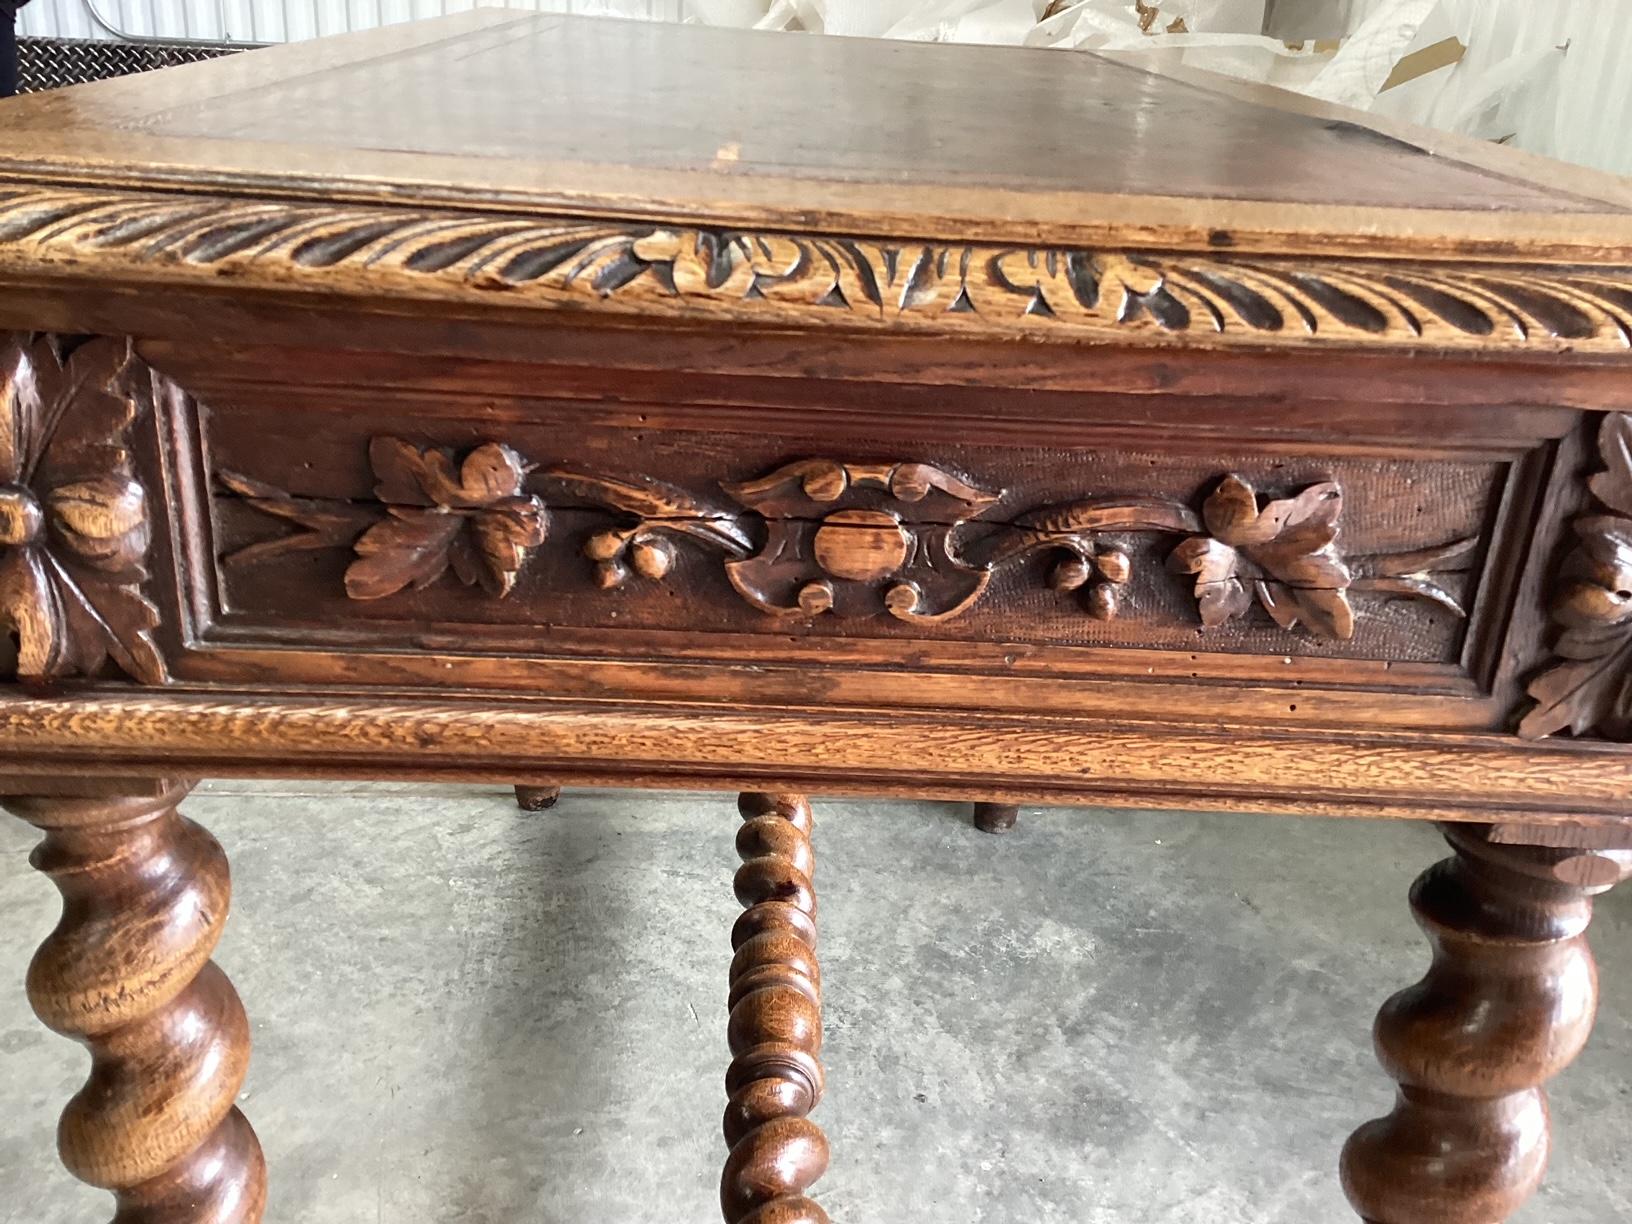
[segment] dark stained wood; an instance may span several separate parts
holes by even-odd
[[[1553,646],[1554,664],[1534,679],[1528,690],[1536,703],[1519,725],[1520,736],[1537,737],[1567,730],[1575,734],[1596,734],[1623,740],[1632,737],[1632,705],[1628,701],[1629,670],[1632,666],[1632,416],[1606,413],[1599,430],[1598,453],[1605,468],[1588,481],[1596,512],[1579,517],[1572,526],[1578,541],[1561,570],[1552,597],[1552,616],[1561,631]]]
[[[1368,1224],[1491,1224],[1508,1219],[1537,1190],[1546,1167],[1551,1127],[1542,1085],[1575,1059],[1590,1033],[1597,1005],[1596,971],[1586,936],[1594,897],[1632,875],[1632,834],[1623,834],[1622,848],[1589,850],[1506,845],[1493,839],[1490,826],[1449,826],[1445,833],[1456,855],[1424,873],[1412,890],[1412,907],[1434,950],[1434,963],[1424,980],[1388,1001],[1376,1022],[1376,1044],[1383,1066],[1400,1084],[1398,1103],[1391,1115],[1360,1128],[1345,1149],[1341,1171],[1350,1200]]]
[[[721,1182],[721,1205],[726,1224],[828,1224],[828,1214],[806,1194],[827,1169],[829,1153],[825,1134],[808,1116],[823,1095],[821,981],[816,952],[817,930],[811,805],[802,795],[744,791],[738,803],[745,822],[738,831],[737,848],[742,861],[733,886],[745,909],[732,931],[728,1031],[732,1060],[726,1080],[725,1140],[730,1150]]]
[[[732,1224],[814,1224],[827,1142],[806,1116],[821,1092],[808,791],[976,800],[981,828],[1008,827],[1019,803],[1109,804],[1445,820],[1456,852],[1415,894],[1439,958],[1425,983],[1385,1009],[1379,1043],[1403,1103],[1352,1144],[1345,1176],[1371,1224],[1492,1224],[1532,1191],[1545,1153],[1539,1085],[1578,1048],[1588,1021],[1587,898],[1625,874],[1632,819],[1628,628],[1632,621],[1632,188],[1610,178],[1191,72],[1170,80],[1087,55],[798,38],[487,11],[0,104],[0,757],[69,902],[35,1005],[126,1075],[139,1100],[64,1146],[71,1168],[126,1195],[130,1222],[256,1219],[264,1187],[253,1135],[229,1105],[247,1053],[235,997],[207,960],[227,902],[219,849],[174,813],[173,775],[458,779],[514,785],[522,807],[547,804],[564,784],[726,788],[744,792],[723,1211]],[[69,1004],[112,955],[157,1025],[203,1008],[220,1073],[187,1079],[195,1048],[166,1029],[108,1029]]]
[[[1234,454],[1191,425],[1123,424],[1129,406],[1076,399],[1078,446],[1046,450],[937,444],[932,449],[978,499],[957,513],[862,484],[841,494],[845,506],[893,515],[916,544],[913,565],[875,581],[824,576],[811,544],[836,502],[747,508],[726,491],[772,478],[790,456],[832,446],[824,399],[722,413],[715,397],[675,415],[713,429],[668,428],[663,397],[608,411],[583,400],[509,401],[497,412],[490,396],[415,395],[401,366],[392,390],[370,403],[366,391],[264,392],[231,382],[207,391],[209,428],[193,443],[215,458],[209,523],[225,607],[206,617],[175,668],[189,679],[255,683],[264,672],[255,647],[274,648],[280,676],[309,661],[313,681],[334,665],[334,627],[370,635],[383,680],[418,670],[435,686],[447,675],[444,660],[398,653],[433,642],[402,610],[439,623],[462,622],[460,654],[484,638],[494,662],[461,661],[465,683],[530,690],[536,683],[515,648],[551,654],[549,692],[590,696],[605,690],[591,660],[643,629],[642,647],[762,665],[736,674],[758,700],[798,697],[804,680],[763,668],[772,657],[814,668],[871,702],[946,699],[947,667],[984,674],[981,702],[1111,711],[1172,710],[1170,699],[1110,682],[1113,675],[1254,678],[1271,685],[1254,716],[1284,722],[1323,721],[1334,703],[1366,704],[1392,726],[1405,719],[1469,726],[1505,725],[1512,708],[1464,671],[1463,658],[1503,659],[1488,641],[1509,612],[1495,588],[1514,567],[1490,561],[1521,545],[1551,439],[1493,449],[1488,425],[1470,421],[1465,437],[1440,431],[1404,455],[1397,439],[1335,440],[1323,414],[1323,436],[1265,438]],[[373,467],[358,462],[414,411],[419,454],[436,438],[448,464],[498,443],[533,469],[524,485],[547,508],[549,539],[529,552],[510,597],[473,604],[453,577],[363,605],[348,598],[341,574],[351,545],[388,514],[423,512],[377,500]],[[1206,633],[1191,581],[1165,573],[1188,532],[1199,547],[1211,538],[1199,514],[1221,485],[1219,462],[1239,463],[1270,491],[1296,493],[1337,474],[1345,491],[1331,571],[1338,608],[1355,605],[1347,639],[1279,626],[1266,608],[1290,607],[1247,554],[1229,547],[1246,577],[1201,585],[1202,593],[1250,581],[1262,597]],[[911,685],[879,687],[869,642],[909,634],[919,642]],[[663,695],[714,696],[718,679],[673,666],[650,674]],[[624,449],[632,433],[662,458],[668,480],[633,471]],[[913,453],[908,430],[882,420],[868,427],[888,453]],[[802,584],[833,593],[836,616],[807,611],[795,599]],[[1192,713],[1227,699],[1238,713],[1249,688],[1196,692]],[[1061,559],[1093,567],[1081,585],[1064,581]],[[704,607],[718,632],[705,640],[687,629]],[[190,430],[191,402],[173,395],[176,429]],[[363,680],[373,655],[351,654],[346,664]],[[187,380],[212,388],[212,373],[192,367]],[[1480,583],[1494,587],[1482,610],[1471,597]],[[850,524],[827,525],[835,540],[858,534]],[[1438,487],[1433,521],[1421,487]],[[842,675],[846,656],[870,671]],[[774,419],[777,440],[767,447],[763,427]],[[451,528],[456,512],[427,520]],[[1261,498],[1273,519],[1280,500]],[[516,372],[532,383],[554,376]]]
[[[62,1114],[58,1142],[64,1165],[81,1180],[115,1192],[118,1221],[145,1224],[258,1224],[266,1204],[266,1170],[256,1135],[234,1104],[247,1071],[250,1026],[232,985],[210,958],[226,920],[231,892],[226,859],[210,833],[178,815],[176,806],[191,784],[57,784],[31,796],[14,790],[17,780],[2,780],[5,807],[46,833],[30,861],[54,881],[63,895],[63,918],[29,966],[29,1000],[45,1025],[83,1042],[92,1054],[91,1078]]]
[[[1020,808],[1016,805],[977,802],[974,806],[974,823],[980,830],[990,834],[1001,834],[1011,830],[1016,826]]]
[[[555,806],[561,796],[561,788],[556,786],[518,785],[514,787],[517,804],[523,811],[536,812],[547,810]]]

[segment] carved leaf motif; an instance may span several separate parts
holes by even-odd
[[[1599,433],[1599,448],[1606,470],[1593,476],[1589,483],[1590,490],[1602,503],[1622,515],[1632,517],[1632,418],[1625,414],[1615,413],[1606,415]]]
[[[529,467],[515,451],[495,442],[475,447],[457,467],[449,453],[438,448],[421,449],[399,438],[379,435],[371,441],[369,455],[377,479],[376,494],[387,506],[389,517],[366,530],[353,545],[358,558],[346,571],[346,590],[355,599],[379,599],[411,587],[421,590],[452,568],[459,581],[501,597],[509,594],[530,550],[544,541],[547,523],[543,501],[521,491]]]
[[[1169,559],[1175,569],[1196,575],[1195,593],[1205,627],[1216,627],[1244,614],[1254,598],[1279,625],[1289,630],[1301,623],[1318,636],[1342,640],[1352,637],[1355,622],[1347,594],[1352,574],[1334,550],[1342,501],[1339,486],[1329,482],[1313,485],[1291,498],[1270,500],[1261,507],[1252,485],[1230,474],[1203,503],[1203,520],[1210,535],[1183,541]]]
[[[127,444],[128,429],[146,404],[146,383],[125,344],[103,339],[81,345],[68,357],[52,340],[15,334],[0,336],[0,620],[17,636],[17,676],[39,678],[98,674],[108,662],[142,682],[163,683],[167,673],[150,635],[158,620],[156,608],[141,593],[149,535],[145,491],[135,476]]]
[[[519,495],[528,466],[513,450],[499,443],[487,443],[473,449],[456,472],[450,455],[438,448],[421,450],[398,438],[380,435],[370,442],[370,460],[379,482],[375,491],[380,500],[391,505],[433,505],[448,508],[478,509],[488,507],[499,499]]]
[[[1627,675],[1628,651],[1624,641],[1597,657],[1559,663],[1534,680],[1526,691],[1538,704],[1521,720],[1517,733],[1524,738],[1542,738],[1566,730],[1578,736],[1598,731],[1612,731],[1625,726],[1632,713],[1628,708]]]
[[[237,473],[222,470],[216,473],[222,484],[245,499],[247,504],[259,512],[287,521],[305,529],[295,534],[258,542],[234,551],[223,559],[225,564],[236,567],[270,559],[288,552],[338,547],[349,548],[360,532],[378,516],[372,509],[293,496],[281,490]]]
[[[625,537],[630,540],[653,529],[684,534],[717,547],[734,558],[747,557],[753,550],[753,539],[738,519],[738,514],[725,506],[705,500],[676,487],[644,476],[618,476],[588,473],[557,466],[544,474],[576,495],[609,506],[637,520],[638,526]]]
[[[502,499],[470,519],[470,537],[480,568],[478,579],[488,593],[500,596],[508,595],[530,550],[541,543],[546,535],[542,504],[537,498],[517,496]],[[469,583],[469,578],[461,574],[461,579]]]
[[[1605,418],[1598,439],[1605,470],[1592,477],[1589,487],[1599,502],[1620,513],[1587,515],[1574,522],[1577,544],[1563,566],[1552,608],[1553,619],[1563,630],[1554,650],[1560,661],[1532,681],[1527,692],[1537,703],[1520,722],[1519,735],[1535,739],[1566,730],[1578,735],[1594,732],[1625,739],[1632,730],[1632,516],[1632,456],[1632,424],[1624,414],[1611,414]]]
[[[34,549],[13,549],[0,556],[0,613],[17,637],[18,655],[18,675],[22,677],[46,677],[62,674],[66,669],[65,625],[60,597],[46,576],[43,560]]]
[[[465,526],[461,517],[438,512],[391,507],[388,518],[367,530],[353,545],[358,559],[348,567],[344,580],[349,597],[360,600],[384,598],[411,586],[421,590],[440,577],[450,565],[450,548]]]
[[[0,240],[32,263],[97,269],[171,283],[209,283],[225,273],[266,284],[324,289],[337,269],[380,294],[593,310],[636,316],[689,317],[1035,335],[1191,334],[1218,345],[1358,343],[1373,347],[1582,351],[1623,356],[1632,345],[1632,298],[1624,269],[1546,268],[1460,262],[1384,263],[1238,255],[1207,257],[1145,251],[1029,248],[597,223],[555,216],[501,216],[427,208],[236,200],[72,187],[23,187],[0,192]]]
[[[1468,615],[1461,602],[1441,581],[1447,575],[1463,573],[1471,567],[1471,559],[1480,544],[1478,537],[1469,537],[1444,544],[1406,552],[1359,557],[1353,560],[1354,579],[1350,589],[1424,600],[1438,604],[1456,616],[1464,618]]]
[[[1240,557],[1235,549],[1212,537],[1196,536],[1181,542],[1172,555],[1171,562],[1178,569],[1196,575],[1195,592],[1203,625],[1209,628],[1216,628],[1244,614],[1251,605],[1252,600],[1246,584],[1238,574]]]

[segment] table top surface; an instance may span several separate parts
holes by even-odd
[[[1374,131],[1327,105],[1198,73],[1179,80],[1085,53],[811,37],[487,10],[288,47],[16,100],[0,108],[0,176],[59,175],[148,186],[173,183],[241,192],[447,201],[843,232],[1042,241],[1083,236],[1158,244],[1258,247],[1291,241],[1386,252],[1391,241],[1447,246],[1484,239],[1526,257],[1538,246],[1632,251],[1632,188],[1623,181],[1489,146],[1413,130]]]

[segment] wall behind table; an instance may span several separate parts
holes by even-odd
[[[1620,174],[1632,175],[1632,0],[1442,0],[1444,11],[1469,50],[1433,117],[1436,126],[1452,126],[1455,112],[1475,102],[1483,72],[1514,55],[1557,56],[1557,65],[1548,65],[1502,103],[1494,121],[1480,129],[1530,151]],[[1396,0],[1346,0],[1326,11],[1346,10],[1351,23],[1396,4]],[[1309,20],[1316,9],[1301,9],[1306,0],[1278,0],[1276,15]]]

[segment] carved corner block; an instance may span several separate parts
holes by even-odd
[[[1632,739],[1632,416],[1608,413],[1599,429],[1597,450],[1605,469],[1592,476],[1587,486],[1598,507],[1574,521],[1575,544],[1564,561],[1549,611],[1559,631],[1552,664],[1529,684],[1528,693],[1535,703],[1520,722],[1518,732],[1523,738],[1541,738],[1563,731],[1620,740]]]
[[[145,684],[166,681],[166,667],[151,637],[159,612],[143,593],[151,529],[151,496],[140,480],[130,451],[130,430],[137,419],[151,411],[151,381],[125,340],[97,339],[75,344],[63,338],[0,333],[0,623],[16,637],[15,679],[36,680],[97,676],[110,666]]]

